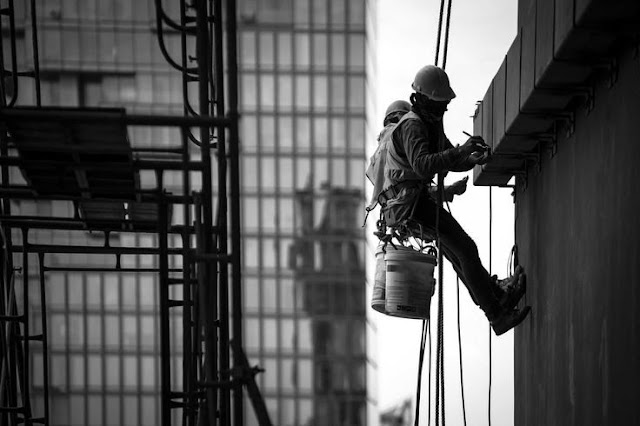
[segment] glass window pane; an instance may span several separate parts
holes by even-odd
[[[278,66],[283,69],[289,69],[292,64],[292,39],[290,33],[278,33],[277,38]]]
[[[101,316],[97,315],[87,315],[87,345],[90,347],[102,347],[102,327]]]
[[[294,391],[296,385],[295,380],[294,362],[288,359],[284,359],[281,363],[281,368],[280,372],[281,376],[281,384],[282,390],[286,392],[290,392]],[[288,422],[284,424],[294,424]]]
[[[306,319],[299,319],[298,322],[298,331],[297,336],[298,350],[302,353],[308,353],[312,351],[313,347],[311,339],[312,339],[312,335],[311,324],[310,320]]]
[[[72,355],[69,357],[70,377],[70,386],[76,388],[82,388],[86,387],[84,370],[85,366],[85,360],[84,356],[80,355]]]
[[[262,229],[266,232],[277,232],[277,226],[276,219],[277,221],[276,203],[274,198],[270,197],[264,197],[262,200],[262,205],[260,211]]]
[[[365,120],[361,118],[352,118],[349,123],[349,135],[348,139],[349,143],[349,152],[355,154],[359,154],[364,155],[366,142],[365,141]]]
[[[310,64],[310,56],[309,39],[309,35],[307,34],[296,33],[294,37],[295,45],[295,63],[298,68],[308,68]]]
[[[257,106],[257,80],[255,75],[251,74],[243,74],[240,80],[240,85],[239,90],[241,94],[241,109],[255,109]]]
[[[346,152],[347,148],[346,130],[345,125],[346,120],[342,118],[332,118],[331,121],[331,151],[334,153],[341,153]]]
[[[349,23],[353,26],[363,26],[365,21],[365,2],[357,1],[359,2],[349,2]]]
[[[251,310],[255,310],[259,309],[260,299],[260,291],[259,282],[257,278],[251,277],[245,277],[243,285],[243,302],[246,309]]]
[[[253,148],[257,145],[258,141],[257,132],[257,117],[254,115],[243,115],[240,120],[240,136],[243,147],[249,148]]]
[[[275,189],[275,177],[276,173],[275,166],[275,159],[272,157],[266,157],[260,160],[261,170],[261,188],[266,191],[271,191]]]
[[[331,0],[330,5],[330,24],[335,27],[343,27],[346,23],[346,7],[347,0]]]
[[[105,346],[108,348],[119,347],[120,343],[120,329],[119,318],[114,315],[106,315],[104,319],[105,323]]]
[[[262,282],[263,309],[268,312],[273,312],[277,310],[277,299],[278,293],[276,280],[273,278],[264,278]]]
[[[281,329],[281,350],[286,351],[293,351],[294,349],[295,330],[294,325],[294,321],[291,319],[280,319]]]
[[[328,105],[328,81],[326,76],[317,76],[313,78],[313,94],[313,103],[315,109],[323,111],[327,109]]]
[[[94,307],[99,307],[101,303],[101,279],[100,275],[96,274],[87,274],[86,279],[87,302],[88,306]]]
[[[301,152],[308,152],[310,148],[310,137],[311,131],[309,118],[305,117],[296,117],[296,137],[295,141],[297,150]],[[305,172],[305,178],[301,181],[303,185],[306,178],[306,174],[310,170],[307,168]],[[304,165],[298,164],[298,171]]]
[[[277,321],[273,319],[263,319],[263,342],[265,350],[276,350],[278,346],[277,329]]]
[[[55,389],[62,392],[67,392],[67,362],[66,356],[54,354],[50,356],[50,386]]]
[[[349,35],[349,65],[351,69],[356,70],[360,70],[364,69],[365,63],[365,40],[364,35],[355,34],[357,35]]]
[[[279,108],[283,110],[288,111],[293,107],[293,84],[291,76],[286,75],[284,76],[278,76],[278,96],[277,100]]]
[[[331,41],[331,64],[333,68],[338,69],[343,69],[346,64],[346,40],[345,35],[341,34],[332,34],[330,39]]]
[[[82,315],[71,314],[68,318],[68,338],[69,346],[74,347],[78,347],[83,346],[85,342],[84,335],[84,321]]]
[[[277,253],[276,240],[272,238],[263,238],[262,245],[262,268],[272,269],[277,267]]]
[[[255,212],[259,211],[258,197],[246,196],[242,200],[243,227],[244,231],[251,232],[257,232],[259,228],[259,216]]]
[[[298,386],[301,391],[312,391],[313,389],[314,377],[313,366],[310,360],[303,359],[298,362]]]
[[[243,31],[240,36],[239,44],[240,58],[240,62],[243,67],[254,68],[256,64],[256,58],[255,33],[253,32]]]
[[[270,391],[277,391],[278,387],[278,376],[279,372],[277,366],[277,361],[274,359],[265,359],[264,363],[262,366],[264,369],[264,378],[265,390]]]
[[[274,42],[273,33],[269,32],[260,32],[258,36],[259,38],[259,48],[260,64],[262,67],[266,67],[271,68],[274,64]]]
[[[294,21],[297,26],[306,27],[309,23],[309,0],[297,0],[293,2],[294,8]]]
[[[343,187],[347,186],[346,169],[346,160],[342,158],[333,158],[331,162],[331,180],[332,186]]]
[[[87,383],[89,387],[102,387],[102,370],[103,372],[102,363],[102,358],[98,355],[88,355],[88,381]]]
[[[330,86],[331,106],[340,110],[344,109],[346,105],[346,99],[347,95],[346,90],[346,78],[343,76],[334,76],[336,77],[331,77],[330,81],[331,85]]]
[[[287,278],[282,278],[280,281],[280,308],[283,313],[292,312],[295,310],[294,285],[294,280]],[[291,328],[292,337],[290,343],[293,345],[294,340],[293,335],[295,332],[293,328],[294,327],[293,323],[290,324]],[[283,333],[286,337],[284,330],[284,322],[289,320],[283,320]],[[283,344],[287,344],[286,340]]]
[[[85,417],[85,397],[83,396],[73,395],[69,397],[69,403],[72,408],[70,410],[70,424],[75,426],[84,425],[86,424]]]
[[[68,303],[70,307],[84,307],[84,300],[83,296],[84,290],[84,284],[83,275],[79,274],[67,274],[68,290],[69,290],[68,297]]]
[[[137,303],[137,286],[136,277],[132,274],[123,274],[122,277],[122,303],[124,307],[128,307],[132,308],[136,307]]]
[[[258,268],[259,264],[258,242],[256,238],[244,238],[243,241],[243,248],[244,266],[248,268]]]
[[[141,359],[141,365],[142,369],[141,373],[142,379],[142,387],[151,388],[151,389],[155,388],[156,384],[156,361],[155,357],[149,356],[142,356]]]
[[[293,159],[284,157],[278,160],[279,185],[278,186],[281,191],[293,190],[294,173],[293,175]],[[290,213],[279,211],[280,219],[280,225],[286,224],[286,221],[282,217],[283,214],[290,217]]]
[[[272,115],[260,117],[260,132],[259,143],[261,150],[268,152],[273,152],[275,145],[275,120]]]
[[[155,347],[156,337],[156,333],[154,321],[156,319],[150,315],[143,315],[140,319],[140,342],[141,348],[153,349]]]
[[[329,148],[328,127],[328,119],[318,117],[313,121],[314,129],[314,148],[315,152],[323,153],[327,152]]]
[[[313,61],[314,69],[326,69],[328,62],[328,49],[327,34],[315,34],[312,39],[313,47]]]
[[[328,2],[325,0],[312,0],[312,16],[314,27],[325,27],[327,23],[327,6]]]
[[[311,104],[310,101],[310,78],[307,76],[295,76],[295,105],[296,109],[308,110]]]
[[[365,82],[364,77],[349,77],[349,107],[357,111],[363,111],[365,103],[365,94],[364,96]]]
[[[260,348],[260,329],[261,329],[259,320],[255,319],[251,319],[247,318],[245,321],[245,332],[244,336],[247,349],[256,349]]]
[[[107,387],[116,388],[120,386],[120,373],[121,373],[119,356],[115,355],[106,355],[105,360],[105,383]]]
[[[103,411],[102,398],[98,396],[88,396],[88,414],[89,420],[88,424],[92,426],[101,426],[103,423]]]
[[[124,386],[127,388],[137,388],[138,382],[138,370],[137,361],[136,357],[132,356],[124,356],[123,359],[124,381]]]
[[[138,342],[138,326],[136,318],[134,315],[125,315],[122,317],[123,337],[123,347],[135,347]]]
[[[273,75],[260,75],[260,103],[261,107],[271,111],[275,106],[275,79]]]
[[[290,117],[284,117],[280,116],[278,120],[278,144],[281,152],[288,152],[292,150],[293,144],[293,119]]]
[[[106,414],[107,426],[121,426],[122,423],[120,418],[121,416],[121,400],[119,396],[106,396],[106,404],[109,410],[106,410]]]

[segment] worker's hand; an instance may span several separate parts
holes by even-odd
[[[467,155],[478,152],[483,152],[488,150],[488,146],[484,140],[481,136],[472,136],[460,147],[463,152]]]
[[[468,161],[475,165],[480,165],[485,164],[489,161],[491,156],[489,148],[485,150],[480,152],[474,152],[468,155]]]
[[[467,188],[468,176],[465,176],[464,178],[455,182],[451,185],[447,187],[447,192],[448,192],[452,195],[459,195],[463,194],[466,190]]]

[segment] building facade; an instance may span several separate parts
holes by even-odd
[[[371,34],[375,8],[370,2],[280,0],[270,2],[242,1],[239,12],[239,62],[240,68],[243,215],[246,350],[251,361],[264,367],[266,372],[258,377],[275,425],[362,425],[375,423],[375,392],[367,392],[375,383],[375,364],[373,346],[373,328],[368,321],[365,299],[365,239],[360,225],[363,209],[365,150],[367,133],[367,104],[373,76]]]
[[[242,0],[238,3],[241,160],[244,326],[244,345],[250,362],[266,370],[256,377],[274,425],[375,425],[375,332],[366,310],[365,237],[361,227],[366,141],[371,135],[368,125],[374,71],[375,1]],[[157,274],[149,272],[113,273],[50,270],[46,273],[52,425],[154,425],[159,423],[159,339]],[[129,113],[183,114],[181,75],[169,67],[157,46],[154,1],[61,0],[38,3],[38,33],[43,106],[125,107]],[[180,135],[166,128],[133,127],[128,135],[134,147],[170,146]],[[28,8],[17,1],[18,61],[20,70],[32,67]],[[73,216],[73,205],[63,202],[13,203],[15,213]],[[89,255],[53,255],[48,266],[75,265],[100,265],[117,260]],[[86,232],[70,232],[63,237],[48,231],[38,231],[31,242],[53,242],[60,237],[75,244],[101,244]],[[172,382],[181,383],[181,326],[177,318],[172,329]],[[42,410],[43,372],[38,370],[42,354],[34,348],[32,382],[36,394],[34,411]],[[112,244],[156,245],[153,235],[123,233],[111,236]],[[34,105],[36,96],[32,79],[20,78],[18,105]],[[153,256],[122,256],[120,265],[140,268],[157,266]],[[168,52],[179,55],[179,37],[168,34]],[[247,425],[257,424],[248,398],[245,404]],[[177,1],[163,1],[169,15],[178,17]],[[154,175],[140,174],[141,186],[154,187]],[[168,186],[181,187],[180,175],[164,177]],[[38,300],[33,300],[33,325],[40,314]],[[176,409],[173,423],[178,424],[182,414]]]

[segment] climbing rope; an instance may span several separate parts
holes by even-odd
[[[438,279],[439,283],[438,300],[438,314],[435,383],[435,424],[444,426],[445,422],[444,367],[444,351],[443,278],[443,257],[440,242],[439,224],[440,218],[440,210],[443,204],[444,182],[444,175],[439,173],[437,185],[437,197],[438,203],[436,213],[436,222],[435,226],[436,236],[436,244],[438,256]],[[414,421],[415,426],[419,425],[419,412],[422,370],[426,342],[429,338],[429,402],[428,423],[431,424],[430,394],[431,374],[431,340],[430,325],[427,320],[423,320],[422,329],[422,335],[420,348],[418,381],[416,393],[416,409]],[[447,0],[447,15],[444,36],[442,31],[445,12],[445,0],[441,0],[439,17],[435,59],[433,64],[438,65],[440,53],[441,41],[444,45],[441,69],[445,70],[448,49],[451,9],[452,0]],[[440,140],[440,149],[444,148]]]
[[[491,426],[491,406],[492,384],[492,331],[490,323],[488,327],[489,337],[489,374],[488,397],[488,425]],[[491,276],[492,268],[492,188],[493,187],[489,186],[489,276]]]

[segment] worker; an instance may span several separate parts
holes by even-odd
[[[384,188],[384,163],[387,153],[387,146],[389,142],[391,131],[404,115],[411,110],[411,104],[404,100],[396,100],[387,107],[383,121],[383,128],[378,137],[378,145],[370,160],[369,165],[365,173],[368,178],[374,186],[373,195],[366,209],[368,212],[375,208],[378,196]]]
[[[521,309],[516,307],[525,291],[525,277],[523,269],[518,266],[511,277],[501,280],[490,276],[481,263],[476,245],[452,215],[435,200],[433,179],[436,174],[468,171],[478,164],[483,164],[490,160],[490,149],[480,136],[472,136],[461,146],[454,147],[444,134],[443,117],[451,100],[456,96],[450,85],[448,75],[439,67],[428,65],[418,70],[412,85],[414,92],[410,95],[411,109],[392,128],[384,166],[384,189],[379,195],[386,224],[391,227],[405,224],[417,224],[434,236],[439,235],[442,253],[451,263],[476,304],[483,310],[496,334],[500,335],[521,323],[530,311],[529,305]],[[466,178],[449,187],[443,197],[449,199],[466,191]]]

